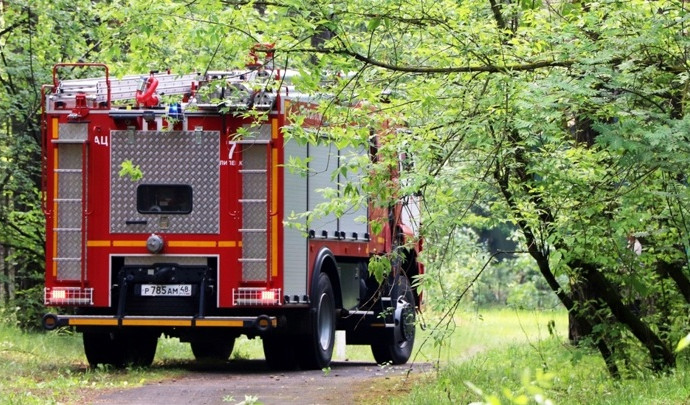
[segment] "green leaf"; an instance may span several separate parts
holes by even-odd
[[[690,333],[680,340],[675,350],[675,352],[679,352],[685,349],[689,346],[690,346]]]
[[[369,20],[367,27],[368,31],[373,32],[378,28],[381,23],[381,19],[380,17],[376,17]]]

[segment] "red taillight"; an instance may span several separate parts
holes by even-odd
[[[271,289],[251,287],[242,287],[237,289],[233,289],[233,305],[281,305],[281,289]]]
[[[261,294],[261,299],[262,303],[270,304],[275,302],[275,292],[271,290],[266,290],[268,291],[262,291]]]

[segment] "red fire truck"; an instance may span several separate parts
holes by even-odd
[[[347,343],[370,345],[377,362],[405,363],[413,350],[419,296],[411,281],[424,270],[416,258],[422,247],[416,236],[418,212],[415,196],[406,196],[386,209],[360,203],[338,216],[331,214],[308,221],[289,219],[293,213],[309,212],[326,200],[320,190],[346,183],[342,172],[332,175],[349,155],[375,154],[377,139],[373,134],[370,150],[342,149],[318,141],[304,145],[285,136],[285,125],[292,125],[298,110],[313,109],[319,100],[296,91],[290,84],[295,73],[273,68],[270,56],[265,63],[251,63],[245,70],[183,75],[153,72],[145,76],[110,77],[106,64],[59,64],[53,69],[53,84],[45,87],[43,103],[43,198],[46,221],[46,250],[45,305],[67,309],[44,315],[43,324],[46,330],[68,325],[83,333],[84,350],[89,364],[150,365],[155,354],[158,338],[162,333],[190,343],[196,359],[228,360],[237,336],[261,337],[267,363],[274,368],[324,368],[331,362],[335,330],[345,330]],[[368,272],[369,259],[376,255],[394,256],[392,270],[381,285]],[[293,172],[285,167],[293,158],[308,163],[308,172]],[[90,71],[94,78],[60,79],[78,69]],[[383,221],[383,231],[373,235],[369,221]],[[315,127],[322,124],[314,113],[302,125]]]

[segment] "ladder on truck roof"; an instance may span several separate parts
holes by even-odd
[[[74,99],[76,95],[82,93],[86,95],[87,100],[92,100],[101,105],[107,103],[110,95],[110,101],[119,101],[131,99],[135,99],[136,93],[150,76],[141,76],[131,75],[116,79],[110,79],[106,77],[83,79],[70,79],[57,82],[54,96],[58,102],[62,99]],[[198,83],[201,75],[197,74],[180,75],[163,73],[165,74],[153,74],[159,83],[156,92],[161,95],[184,94],[190,92],[194,83]]]
[[[223,106],[233,109],[271,109],[278,92],[285,91],[284,95],[296,94],[291,82],[297,72],[275,70],[265,70],[257,69],[226,71],[210,71],[203,74],[195,73],[182,75],[166,73],[152,73],[148,75],[130,75],[119,78],[110,78],[107,66],[103,64],[56,64],[53,70],[53,92],[47,96],[51,104],[62,109],[78,106],[77,98],[81,97],[90,108],[109,109],[113,101],[137,100],[137,93],[146,93],[149,79],[155,78],[158,82],[154,93],[158,95],[190,95],[200,86],[214,80],[223,80],[227,84],[217,86],[209,97],[220,100],[220,102],[208,104],[199,103],[198,106],[217,108]],[[105,69],[105,76],[93,78],[59,80],[58,69],[66,67],[99,67]],[[268,85],[273,79],[277,79],[275,84]]]

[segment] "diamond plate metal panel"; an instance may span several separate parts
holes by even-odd
[[[243,204],[243,220],[242,229],[266,229],[267,225],[267,210],[266,203],[250,202]]]
[[[265,281],[267,276],[266,263],[264,262],[242,262],[242,277],[243,281]]]
[[[58,182],[57,199],[82,199],[82,179],[81,172],[58,172]]]
[[[266,173],[244,173],[243,176],[243,199],[266,199],[267,189],[267,177]]]
[[[82,241],[81,231],[59,231],[58,233],[57,246],[57,258],[68,258],[73,259],[81,257],[81,251],[79,248]],[[67,278],[62,275],[58,275],[63,279]]]
[[[244,170],[264,170],[267,168],[266,157],[267,152],[266,145],[260,144],[252,144],[250,145],[243,145],[242,152],[242,156],[243,160],[242,165]]]
[[[220,135],[218,131],[111,131],[111,218],[110,227],[112,233],[145,232],[218,234],[220,210],[219,206],[220,180],[219,166],[220,146]],[[152,214],[139,214],[136,209],[136,189],[139,184],[187,184],[193,188],[193,206],[191,214],[167,215],[167,221],[160,221],[162,215]],[[120,166],[124,160],[130,160],[141,168],[144,177],[136,183],[125,177],[119,177]],[[127,225],[126,221],[146,221],[146,225]],[[167,227],[161,229],[160,222],[166,223]]]
[[[57,264],[57,278],[60,280],[81,280],[81,266],[79,261],[59,261]]]
[[[66,228],[81,229],[82,222],[81,201],[63,201],[58,204],[57,210],[58,214],[57,228]]]
[[[268,257],[267,230],[268,209],[267,202],[267,175],[266,146],[252,145],[243,149],[242,185],[243,189],[242,216],[242,229],[249,230],[261,230],[259,231],[244,231],[242,245],[242,276],[244,281],[254,281],[265,280],[267,276],[267,269],[266,258]]]
[[[242,257],[252,259],[266,259],[267,255],[266,253],[267,235],[265,232],[245,232],[243,236]]]
[[[57,229],[55,230],[57,242],[57,248],[55,260],[57,261],[57,278],[63,280],[81,280],[81,266],[80,261],[83,247],[81,234],[82,222],[82,148],[81,144],[60,144],[58,148],[57,176],[57,195],[55,200],[57,207]],[[86,131],[86,124],[62,124],[60,130],[62,140],[63,133],[71,130]]]
[[[64,141],[86,141],[88,138],[88,123],[64,123],[58,125],[58,136],[59,140]]]
[[[82,146],[79,144],[62,144],[59,146],[58,165],[58,169],[63,169],[82,170]]]

